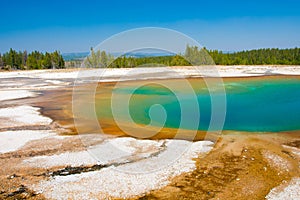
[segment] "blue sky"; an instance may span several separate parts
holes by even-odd
[[[190,36],[209,49],[216,49],[228,51],[270,47],[287,48],[300,46],[300,0],[294,0],[276,1],[278,0],[224,1],[173,1],[154,0],[144,1],[140,0],[114,1],[78,0],[70,1],[46,0],[40,1],[2,0],[0,10],[0,52],[8,51],[10,47],[19,50],[26,50],[52,51],[57,49],[63,52],[84,52],[112,35],[129,29],[147,26],[161,27],[174,29]]]

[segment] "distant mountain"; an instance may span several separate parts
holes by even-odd
[[[79,52],[77,53],[63,53],[62,55],[65,61],[79,60],[83,60],[85,57],[89,55],[89,52]]]
[[[176,55],[171,53],[165,52],[130,52],[125,54],[121,53],[113,53],[111,54],[115,57],[118,57],[124,55],[127,57],[132,57],[136,58],[149,57],[168,56],[171,56]],[[65,61],[83,60],[83,59],[89,55],[89,52],[79,52],[75,53],[63,53],[62,55]]]
[[[124,54],[129,57],[141,58],[144,57],[151,57],[166,56],[171,56],[175,55],[175,54],[167,52],[131,52]]]

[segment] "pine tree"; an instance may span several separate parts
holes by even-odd
[[[4,64],[1,53],[0,54],[0,67],[1,69],[4,65]]]

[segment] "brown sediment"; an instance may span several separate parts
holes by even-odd
[[[299,164],[300,158],[295,155],[290,149],[283,147],[289,143],[292,145],[300,139],[300,132],[260,134],[232,133],[228,132],[220,137],[216,143],[213,150],[206,155],[201,155],[196,159],[196,169],[192,172],[183,174],[172,179],[170,184],[160,189],[152,191],[144,195],[133,198],[132,199],[222,199],[264,199],[271,189],[279,185],[284,182],[288,182],[293,177],[299,177]],[[76,151],[84,149],[79,139],[74,136],[61,141],[32,141],[27,147],[14,152],[8,153],[1,155],[0,160],[1,167],[0,172],[0,199],[44,199],[43,195],[30,190],[26,186],[37,184],[42,180],[49,178],[47,174],[54,172],[61,172],[61,166],[46,169],[20,165],[24,159],[39,155],[51,155],[71,151]],[[284,161],[289,164],[284,168],[272,165],[272,161],[265,157],[265,151],[278,156]],[[93,165],[89,168],[83,170],[94,170]],[[64,169],[69,170],[66,166]]]
[[[80,138],[73,136],[65,139],[54,139],[56,138],[49,139],[37,140],[29,142],[25,146],[20,149],[16,151],[0,154],[0,199],[35,199],[33,200],[45,199],[42,194],[38,193],[38,191],[34,191],[30,190],[30,186],[37,184],[42,180],[47,179],[47,176],[41,176],[41,174],[46,174],[51,171],[56,171],[61,169],[61,166],[54,167],[48,168],[38,168],[29,166],[23,163],[23,160],[37,156],[48,156],[68,152],[81,151],[85,150],[85,146],[81,142]]]
[[[131,199],[218,199],[222,200],[229,199],[249,199],[256,200],[264,199],[271,189],[283,183],[290,181],[292,177],[299,177],[300,174],[299,165],[300,158],[294,157],[290,151],[281,146],[288,141],[299,141],[300,133],[296,133],[290,133],[259,135],[248,134],[232,135],[225,135],[220,138],[215,147],[207,156],[196,159],[196,164],[197,168],[192,172],[181,175],[171,180],[171,184],[158,190],[152,191],[142,196]],[[272,165],[270,160],[264,156],[264,152],[269,152],[279,157],[290,165],[280,168]]]

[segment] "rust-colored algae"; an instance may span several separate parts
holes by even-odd
[[[169,185],[158,190],[152,191],[140,197],[132,198],[135,199],[225,199],[251,199],[256,200],[264,199],[271,189],[279,185],[284,182],[288,182],[292,177],[299,176],[299,158],[286,157],[286,155],[278,150],[282,150],[281,143],[287,140],[295,140],[294,136],[290,136],[286,135],[286,138],[274,134],[269,138],[262,135],[242,135],[228,135],[222,136],[216,145],[215,149],[205,156],[197,158],[197,168],[193,172],[181,175],[173,179]],[[263,151],[267,151],[276,152],[276,154],[291,164],[287,169],[281,169],[270,166],[269,162],[262,154]],[[270,139],[275,137],[275,142]]]

